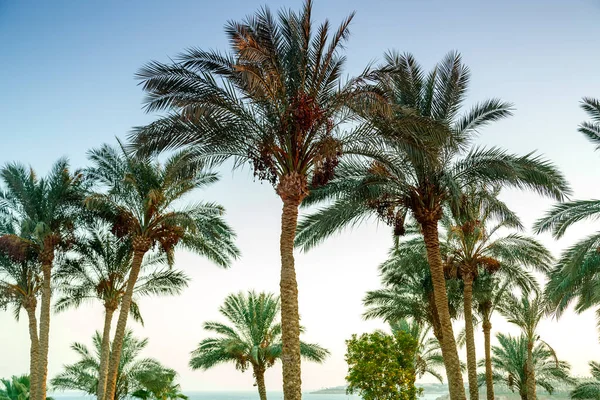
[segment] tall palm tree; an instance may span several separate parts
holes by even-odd
[[[102,302],[105,312],[99,379],[97,397],[102,400],[106,386],[110,348],[110,337],[113,315],[118,308],[127,286],[127,275],[130,269],[133,254],[129,238],[118,238],[109,232],[105,226],[99,226],[89,231],[85,237],[79,238],[71,250],[76,257],[61,265],[57,270],[55,276],[63,295],[55,304],[55,310],[59,312],[72,308],[79,307],[82,303],[96,299]],[[130,309],[131,316],[136,320],[143,323],[135,297],[146,295],[178,295],[187,285],[188,279],[184,273],[168,268],[161,268],[160,264],[164,263],[164,257],[146,257],[141,267],[142,275],[138,277]]]
[[[3,252],[22,253],[17,257],[22,257],[24,253],[34,253],[41,266],[42,275],[41,304],[39,327],[39,360],[32,387],[35,387],[33,400],[41,400],[46,398],[46,390],[50,321],[51,297],[51,279],[56,253],[69,247],[73,240],[74,231],[82,214],[82,202],[85,192],[85,181],[78,171],[71,173],[67,159],[61,158],[53,165],[47,176],[41,178],[30,168],[18,163],[8,164],[0,170],[0,176],[4,184],[4,190],[0,195],[0,218],[13,228],[2,232]]]
[[[31,260],[21,259],[15,259],[1,253],[0,258],[0,309],[6,308],[10,306],[13,308],[15,319],[19,319],[21,308],[27,312],[30,341],[30,371],[27,379],[36,382],[37,366],[39,362],[39,343],[38,328],[36,312],[38,299],[41,289],[41,280],[39,263]],[[27,391],[28,397],[35,398],[37,388],[33,384]]]
[[[256,293],[251,291],[246,294],[240,293],[229,295],[219,309],[220,313],[229,321],[230,325],[217,322],[205,322],[204,329],[209,332],[215,333],[220,336],[207,338],[201,341],[197,349],[193,350],[190,365],[192,369],[208,369],[221,363],[235,363],[237,369],[243,372],[251,367],[255,378],[261,400],[267,399],[264,377],[265,371],[283,357],[282,330],[281,324],[277,319],[280,309],[280,298],[270,293]],[[302,356],[309,361],[323,362],[330,352],[316,344],[311,344],[300,342]]]
[[[446,233],[448,259],[446,265],[449,274],[460,278],[463,283],[463,291],[465,330],[465,340],[467,352],[467,364],[470,399],[479,400],[477,373],[477,363],[474,334],[473,305],[473,284],[483,272],[501,274],[514,282],[518,280],[519,286],[527,293],[538,286],[533,277],[521,269],[527,268],[546,273],[550,270],[553,259],[549,251],[539,241],[514,231],[523,228],[519,218],[502,202],[497,199],[501,191],[496,188],[492,189],[484,188],[473,188],[465,193],[456,209],[442,217],[442,226]]]
[[[54,390],[77,390],[92,396],[96,395],[99,381],[102,346],[103,339],[100,332],[96,332],[92,338],[93,348],[89,349],[86,345],[76,342],[71,345],[71,349],[78,355],[79,360],[73,364],[63,366],[65,370],[49,381]],[[134,392],[142,387],[139,377],[144,372],[157,369],[169,370],[154,359],[148,358],[140,358],[140,354],[148,343],[148,339],[138,339],[133,336],[133,332],[128,330],[124,337],[121,357],[117,377],[117,389],[114,396],[114,400],[123,400],[129,397]]]
[[[589,364],[591,371],[592,379],[582,381],[578,383],[570,394],[570,398],[573,399],[583,400],[590,399],[596,399],[600,398],[600,363],[592,361]]]
[[[497,305],[498,311],[506,318],[508,322],[513,324],[520,328],[527,343],[527,362],[525,366],[527,385],[526,391],[528,400],[537,400],[536,389],[535,361],[533,353],[535,344],[539,337],[537,330],[538,325],[541,320],[547,313],[547,308],[544,298],[540,295],[536,293],[532,295],[523,295],[518,297],[513,294],[506,296],[503,302]]]
[[[228,267],[233,259],[237,258],[239,253],[233,242],[235,235],[223,219],[224,209],[215,203],[198,202],[182,206],[181,201],[194,190],[212,184],[218,179],[216,175],[205,171],[189,152],[175,153],[162,164],[147,158],[133,158],[124,151],[105,145],[89,152],[92,165],[86,172],[104,191],[91,194],[86,200],[86,206],[111,222],[113,232],[120,238],[126,238],[131,242],[132,259],[126,287],[122,298],[110,359],[104,398],[110,400],[114,398],[116,388],[117,372],[127,321],[144,256],[153,248],[164,255],[172,266],[175,248],[181,247],[203,256],[219,266]]]
[[[576,311],[581,312],[600,304],[600,293],[597,289],[600,284],[600,256],[597,250],[600,246],[600,230],[564,250],[550,276],[546,292],[549,301],[558,314],[562,313],[572,301],[577,300]],[[600,200],[576,200],[557,204],[542,218],[536,222],[535,227],[538,232],[551,231],[555,238],[561,238],[569,227],[580,221],[597,219],[600,214]],[[589,115],[591,121],[581,123],[578,130],[592,143],[596,146],[595,150],[600,149],[600,100],[591,98],[583,98],[581,106]]]
[[[301,399],[300,346],[300,332],[296,277],[293,250],[299,205],[309,192],[309,185],[322,185],[330,179],[342,152],[352,152],[358,142],[364,141],[359,129],[344,132],[341,125],[354,117],[348,106],[364,96],[356,84],[363,76],[345,81],[342,77],[346,58],[342,53],[350,33],[349,26],[353,18],[353,13],[333,32],[327,20],[315,28],[312,15],[312,0],[306,0],[302,11],[281,10],[276,17],[266,7],[240,22],[229,22],[225,29],[231,45],[229,52],[206,51],[194,47],[180,55],[173,64],[149,63],[137,73],[147,94],[146,111],[168,110],[169,114],[148,126],[135,130],[131,136],[135,149],[143,154],[186,146],[219,162],[232,157],[236,166],[250,164],[255,176],[271,183],[282,202],[280,249],[281,259],[280,291],[282,306],[284,396],[286,400]]]
[[[452,327],[445,287],[444,265],[440,250],[438,223],[444,215],[444,204],[457,205],[464,189],[476,184],[528,189],[561,201],[569,191],[567,182],[553,164],[531,153],[524,156],[514,155],[497,148],[484,149],[470,146],[481,127],[511,115],[511,106],[497,99],[487,100],[474,106],[464,114],[459,115],[469,81],[469,72],[458,53],[451,53],[427,75],[412,55],[386,54],[386,62],[374,84],[392,101],[393,112],[390,116],[377,112],[367,114],[370,124],[385,138],[386,146],[369,159],[348,159],[337,167],[335,176],[326,186],[313,190],[302,205],[310,206],[326,200],[334,200],[333,204],[318,211],[301,222],[298,229],[297,244],[307,250],[343,227],[355,224],[370,215],[378,216],[394,227],[395,234],[403,234],[405,217],[410,216],[419,224],[425,241],[434,289],[435,300],[443,332],[442,348],[452,400],[465,398],[457,349]],[[413,132],[418,139],[412,146],[404,139],[399,142],[396,137],[404,138],[407,131]]]
[[[401,331],[409,334],[414,338],[417,343],[417,350],[415,353],[415,371],[416,377],[421,378],[428,373],[443,383],[443,376],[436,370],[444,365],[439,342],[437,339],[430,337],[431,330],[431,326],[426,324],[418,323],[412,320],[402,319],[389,323],[393,334]]]
[[[494,382],[505,385],[512,391],[517,391],[522,400],[529,400],[529,388],[530,382],[528,377],[529,363],[529,340],[524,334],[516,338],[499,333],[497,337],[500,346],[492,346],[493,357],[492,362],[494,369]],[[538,343],[531,353],[533,357],[533,366],[537,379],[536,384],[552,395],[557,384],[571,384],[575,381],[569,376],[570,367],[567,362],[558,360],[553,349],[545,343]],[[485,377],[482,373],[479,377],[481,385],[485,382]]]

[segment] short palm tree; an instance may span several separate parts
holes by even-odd
[[[241,22],[229,22],[225,29],[231,45],[228,52],[207,51],[193,48],[180,55],[173,64],[149,63],[137,73],[147,94],[146,111],[168,110],[169,114],[148,126],[135,130],[131,137],[135,149],[143,154],[186,146],[219,162],[231,157],[236,167],[249,163],[258,179],[270,182],[283,203],[280,244],[283,347],[283,388],[285,400],[301,399],[300,346],[300,332],[296,277],[293,250],[299,205],[309,192],[309,185],[317,186],[326,183],[331,177],[342,152],[352,152],[357,143],[365,139],[357,130],[343,131],[343,124],[352,119],[351,105],[365,94],[356,85],[362,77],[343,81],[343,71],[346,58],[342,55],[353,13],[332,33],[328,20],[314,27],[311,0],[306,0],[300,13],[284,9],[275,16],[266,7]]]
[[[136,374],[136,378],[140,384],[141,388],[132,393],[130,397],[146,400],[174,400],[181,399],[186,400],[189,398],[181,392],[181,386],[174,382],[178,374],[173,370],[162,367],[149,368]]]
[[[51,301],[51,281],[52,271],[57,253],[69,247],[73,240],[74,231],[82,214],[86,183],[79,171],[71,172],[67,159],[59,159],[51,168],[47,176],[40,178],[32,169],[18,163],[8,164],[0,170],[0,176],[4,184],[4,190],[0,195],[0,218],[11,228],[0,233],[1,250],[6,254],[11,254],[13,258],[35,257],[41,265],[42,279],[39,330],[39,357],[36,374],[34,374],[32,400],[41,400],[46,398],[46,391]]]
[[[110,351],[110,335],[113,316],[120,304],[127,287],[127,276],[130,269],[133,255],[129,238],[118,238],[109,232],[105,226],[97,226],[78,239],[70,251],[75,257],[59,266],[54,276],[63,295],[55,304],[55,310],[59,312],[78,306],[85,302],[95,300],[102,302],[105,311],[98,391],[97,395],[100,399],[104,397]],[[187,285],[188,278],[180,271],[159,267],[165,262],[164,257],[146,257],[141,267],[142,275],[138,277],[130,309],[131,316],[136,320],[143,323],[136,297],[147,295],[178,295]]]
[[[570,394],[571,399],[585,400],[589,399],[591,400],[600,398],[600,363],[592,361],[589,364],[591,371],[592,379],[585,380],[578,383]]]
[[[496,306],[498,310],[509,322],[520,328],[527,344],[526,352],[527,356],[525,368],[527,384],[525,389],[528,400],[537,400],[536,389],[536,381],[534,351],[535,342],[540,339],[537,330],[538,324],[547,312],[547,308],[544,298],[540,295],[536,293],[532,295],[523,294],[520,298],[513,294],[505,296],[502,302]]]
[[[230,325],[217,322],[205,322],[204,329],[209,332],[215,333],[220,336],[207,338],[201,341],[197,349],[193,351],[190,365],[192,369],[208,369],[218,364],[225,363],[235,363],[237,369],[244,371],[251,367],[253,371],[261,400],[267,399],[264,377],[265,371],[282,358],[282,328],[277,319],[280,309],[280,301],[277,296],[267,293],[256,293],[251,291],[246,294],[242,293],[233,294],[228,296],[218,311],[229,321]],[[330,352],[318,345],[301,342],[301,355],[308,360],[322,363]]]
[[[169,264],[173,263],[175,247],[185,248],[207,258],[219,266],[228,267],[239,253],[233,242],[235,235],[223,219],[224,209],[215,203],[197,202],[187,205],[180,202],[195,189],[205,187],[217,181],[217,175],[205,171],[189,152],[174,153],[163,165],[148,158],[133,158],[123,150],[105,145],[90,152],[91,166],[86,172],[104,191],[91,194],[85,201],[87,207],[109,221],[116,236],[130,241],[132,254],[131,264],[125,290],[122,297],[116,329],[109,361],[106,389],[104,395],[105,399],[111,400],[115,397],[117,372],[127,321],[144,256],[153,248],[160,254],[164,254]]]
[[[36,313],[38,297],[41,291],[42,282],[39,263],[31,260],[13,259],[9,256],[2,254],[0,256],[0,309],[8,307],[13,307],[14,315],[18,321],[21,309],[26,311],[28,318],[28,322],[30,342],[30,375],[27,376],[28,382],[30,378],[35,382],[37,372],[37,367],[39,360],[39,345],[38,326]],[[27,390],[28,399],[31,393],[31,399],[35,398],[36,388],[33,386]]]
[[[600,230],[563,251],[563,252],[550,276],[546,291],[547,297],[558,314],[562,313],[572,301],[577,299],[576,311],[580,312],[599,305],[600,299],[598,288],[600,284],[600,255],[597,250],[600,246]],[[536,223],[535,227],[538,232],[551,231],[555,238],[561,238],[568,228],[582,220],[596,220],[600,215],[600,200],[593,199],[591,200],[576,200],[555,205],[547,214]],[[580,123],[579,132],[586,136],[592,144],[596,145],[596,150],[600,149],[600,100],[591,98],[584,98],[581,106],[589,115],[592,121]]]
[[[0,384],[1,382],[5,389],[0,389],[0,400],[30,400],[30,377],[27,375],[22,375],[20,376],[13,376],[9,379],[0,379]]]
[[[75,342],[70,347],[78,356],[80,360],[72,364],[63,366],[65,370],[49,381],[54,390],[77,390],[92,396],[96,395],[100,369],[102,345],[103,338],[99,332],[95,332],[93,339],[93,347],[91,351],[85,344]],[[124,337],[121,357],[117,377],[117,388],[114,399],[123,400],[129,397],[134,392],[142,387],[138,376],[149,370],[169,370],[152,358],[140,358],[140,354],[148,343],[147,339],[140,340],[133,336],[133,332],[128,330]]]
[[[504,203],[497,199],[500,193],[499,189],[480,188],[474,187],[463,195],[459,205],[442,218],[442,226],[446,232],[447,250],[446,275],[456,276],[463,281],[463,305],[465,325],[465,340],[467,352],[467,361],[469,393],[472,400],[478,400],[477,364],[474,333],[473,305],[473,285],[481,273],[500,274],[518,285],[526,293],[537,288],[537,281],[522,269],[527,268],[546,273],[550,270],[553,259],[549,251],[539,241],[515,231],[523,228],[520,220]],[[493,392],[488,394],[489,399],[493,399]]]
[[[415,373],[417,378],[421,378],[426,374],[432,375],[442,383],[443,379],[442,375],[438,372],[438,368],[443,368],[444,365],[439,343],[437,339],[430,337],[431,330],[431,326],[415,322],[411,320],[403,319],[390,323],[390,325],[393,334],[400,331],[410,334],[417,341],[417,350],[415,353]]]
[[[326,186],[313,190],[302,205],[309,206],[332,199],[333,204],[304,219],[299,225],[296,244],[307,250],[342,228],[358,223],[370,215],[379,217],[392,226],[396,234],[403,234],[406,217],[410,216],[419,224],[426,245],[437,307],[443,332],[442,348],[452,400],[465,398],[457,349],[452,327],[445,288],[444,265],[440,249],[438,225],[444,214],[444,205],[449,203],[452,208],[458,205],[464,190],[475,184],[526,189],[560,200],[569,192],[567,182],[553,164],[531,153],[524,156],[514,155],[497,148],[472,148],[471,144],[481,127],[511,115],[510,105],[494,98],[478,104],[464,114],[459,115],[469,81],[469,71],[457,53],[451,53],[428,74],[424,73],[421,67],[412,56],[392,53],[386,56],[386,62],[374,84],[389,97],[393,112],[390,117],[377,112],[366,114],[370,124],[380,135],[385,145],[370,158],[359,158],[342,160],[333,179]],[[405,138],[407,130],[418,138],[412,147]]]
[[[497,338],[500,345],[492,347],[493,356],[492,361],[494,372],[494,383],[506,385],[512,392],[517,391],[522,400],[530,399],[529,394],[528,365],[529,341],[525,335],[514,337],[498,333]],[[570,367],[567,362],[558,360],[554,351],[545,343],[536,344],[531,353],[533,357],[533,366],[537,379],[536,384],[552,395],[557,384],[571,384],[575,381],[569,376]],[[485,375],[479,375],[481,385],[485,382]]]

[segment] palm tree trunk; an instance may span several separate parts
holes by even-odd
[[[298,292],[293,254],[298,214],[299,200],[289,199],[284,199],[282,215],[280,245],[281,265],[280,290],[281,304],[282,338],[282,350],[283,384],[284,400],[301,400],[301,377],[300,334],[298,300]]]
[[[483,323],[484,340],[485,354],[485,366],[486,382],[487,400],[494,400],[494,393],[493,376],[491,356],[491,328],[492,326],[490,320],[484,320]]]
[[[125,333],[128,315],[130,311],[134,289],[140,270],[144,255],[150,247],[150,240],[143,238],[134,238],[133,248],[134,254],[128,279],[126,290],[122,298],[120,311],[109,360],[109,366],[104,397],[105,400],[114,400],[115,396],[117,379],[123,341]]]
[[[30,389],[29,400],[38,400],[38,388],[39,384],[38,375],[39,353],[39,344],[36,311],[36,302],[34,298],[25,308],[28,316],[29,328],[30,342]]]
[[[533,340],[530,340],[528,344],[528,351],[526,367],[527,369],[526,373],[527,383],[527,400],[537,400],[535,373],[533,365],[533,353],[532,355],[533,347]]]
[[[103,400],[106,387],[108,368],[108,361],[110,354],[110,334],[112,319],[114,314],[115,308],[107,306],[105,306],[105,316],[103,334],[102,339],[100,360],[99,369],[99,374],[97,392],[97,400]]]
[[[438,233],[437,220],[431,219],[421,222],[422,230],[427,252],[427,257],[430,267],[434,292],[434,296],[442,331],[442,342],[441,346],[449,387],[450,400],[464,400],[466,399],[456,343],[451,322],[442,261]]]
[[[37,393],[38,398],[34,400],[46,400],[47,371],[49,347],[50,316],[51,312],[51,274],[53,259],[53,251],[49,251],[42,257],[42,271],[43,277],[41,301],[41,305],[39,333],[39,361],[37,367]]]
[[[255,368],[254,370],[254,374],[256,381],[256,382],[258,389],[260,400],[267,400],[266,388],[265,383],[264,376],[265,370],[260,368]]]
[[[472,302],[473,277],[470,273],[466,273],[463,277],[464,289],[463,288],[464,300],[464,313],[466,337],[467,361],[469,392],[470,400],[479,400],[479,394],[477,378],[477,364],[475,342],[473,328]]]

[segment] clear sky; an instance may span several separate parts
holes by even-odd
[[[150,59],[165,61],[189,46],[224,49],[227,43],[222,28],[227,19],[240,19],[265,4],[275,10],[283,5],[298,9],[302,1],[126,1],[0,1],[0,163],[16,160],[31,164],[39,173],[45,173],[53,161],[66,154],[78,168],[86,163],[85,150],[124,136],[132,126],[148,123],[154,117],[141,112],[142,92],[133,78],[135,71]],[[600,97],[600,2],[596,0],[483,2],[479,1],[390,0],[350,1],[315,0],[315,22],[326,17],[337,23],[353,9],[357,12],[347,50],[349,74],[357,73],[370,61],[379,59],[387,49],[412,52],[427,69],[451,50],[461,51],[473,74],[468,103],[496,96],[516,104],[515,116],[481,132],[480,145],[496,145],[521,153],[537,150],[556,162],[572,183],[575,198],[600,198],[598,179],[599,155],[575,129],[586,118],[578,103],[582,96]],[[146,326],[131,324],[137,335],[151,339],[146,354],[179,371],[184,390],[253,390],[251,373],[242,374],[228,364],[208,372],[191,372],[187,366],[190,352],[203,337],[202,321],[218,318],[217,307],[229,292],[250,289],[277,291],[279,270],[278,242],[280,203],[270,186],[253,181],[249,171],[232,173],[224,167],[220,182],[197,196],[221,202],[228,210],[227,218],[237,231],[243,256],[230,270],[220,270],[198,257],[179,253],[176,267],[184,270],[194,279],[183,295],[173,298],[145,299],[140,303]],[[361,300],[366,290],[378,288],[377,266],[384,258],[391,243],[389,228],[374,224],[344,233],[311,252],[297,257],[302,322],[307,330],[305,340],[318,342],[333,351],[325,365],[303,364],[304,389],[343,384],[345,374],[344,341],[348,336],[384,326],[380,322],[363,322]],[[558,322],[549,320],[542,324],[541,336],[557,349],[559,357],[571,362],[576,374],[587,374],[587,360],[600,360],[600,349],[593,311],[577,317],[570,313]],[[52,317],[49,375],[56,375],[64,364],[76,360],[68,345],[74,341],[89,343],[93,331],[102,327],[102,308],[88,306]],[[8,312],[0,315],[0,377],[28,370],[28,335],[24,316],[18,324]],[[534,195],[511,192],[503,196],[529,226],[551,203]],[[595,228],[585,224],[571,230],[559,243],[544,235],[542,239],[555,253]],[[267,387],[275,391],[281,388],[280,368],[267,372]],[[497,317],[494,329],[517,332]],[[477,356],[483,356],[481,339]]]

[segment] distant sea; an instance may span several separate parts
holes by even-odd
[[[184,392],[189,398],[189,400],[259,400],[258,392],[240,392],[234,391],[230,392],[223,391],[219,392]],[[303,395],[303,400],[360,400],[359,396],[348,395],[344,394],[311,394],[306,391]],[[80,394],[80,393],[71,392],[65,393],[56,392],[48,394],[56,400],[91,400],[96,398],[94,397]],[[444,393],[426,393],[418,399],[421,400],[435,400]],[[283,392],[268,392],[267,396],[269,400],[283,400]]]

